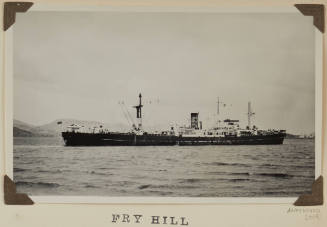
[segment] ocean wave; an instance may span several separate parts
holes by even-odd
[[[216,178],[212,179],[212,178],[205,179],[191,178],[189,179],[184,179],[179,181],[179,183],[183,184],[184,183],[188,184],[191,183],[197,183],[202,182],[207,183],[220,181],[221,182],[239,181],[249,180],[251,179],[245,178]]]
[[[229,179],[228,181],[233,182],[246,181],[250,181],[250,179],[246,178],[237,178],[233,179]]]
[[[93,171],[87,171],[87,173],[92,174],[106,176],[112,175],[114,174],[108,173],[99,172]]]
[[[208,174],[213,175],[230,175],[235,176],[233,175],[248,176],[252,174],[253,173],[247,172],[230,172],[216,171],[217,172],[213,171],[215,172],[208,172]]]
[[[35,182],[37,183],[33,182],[22,181],[18,181],[14,183],[18,186],[27,186],[34,187],[34,186],[38,187],[55,188],[60,186],[60,184],[56,183],[40,182]]]
[[[158,196],[163,196],[175,194],[172,192],[161,191],[151,190],[147,191],[150,193],[154,193],[160,195]]]
[[[26,169],[20,168],[14,168],[14,170],[13,168],[14,172],[22,172],[26,171]]]
[[[274,164],[267,163],[259,165],[259,167],[267,167],[282,168],[296,168],[305,169],[309,169],[314,167],[314,165],[312,165],[310,166],[305,163],[302,164],[304,165],[288,165]]]
[[[86,183],[85,186],[85,188],[98,188],[100,187],[90,184]]]
[[[248,176],[252,174],[248,172],[234,172],[236,173],[232,172],[234,173],[228,173],[231,175],[239,175]]]
[[[236,166],[247,167],[251,167],[251,165],[242,163],[233,163],[217,162],[212,162],[207,164],[211,165],[226,166]]]
[[[289,178],[293,177],[293,175],[282,173],[258,173],[254,175],[256,175],[269,177],[284,178]]]
[[[258,165],[261,167],[276,167],[281,166],[283,165],[278,165],[269,163],[265,163],[265,164]]]
[[[60,173],[67,172],[69,171],[57,169],[55,170],[47,170],[41,169],[35,172],[40,173]]]
[[[149,184],[145,185],[142,185],[138,187],[138,188],[142,190],[143,189],[149,188],[151,185]]]
[[[145,184],[147,185],[142,185],[137,188],[140,189],[148,189],[146,188],[151,189],[149,188],[154,189],[169,189],[167,190],[176,189],[191,189],[198,188],[198,186],[191,185],[175,184],[167,184],[157,185]]]
[[[190,178],[188,179],[184,179],[183,178],[182,183],[194,183],[202,181],[200,180],[204,180],[204,179]]]

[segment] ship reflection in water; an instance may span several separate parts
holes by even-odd
[[[248,126],[244,129],[240,128],[239,120],[226,119],[222,121],[218,120],[216,126],[209,129],[202,129],[202,121],[199,122],[199,113],[191,113],[191,123],[190,127],[181,127],[177,130],[173,127],[168,131],[164,131],[160,133],[153,133],[145,132],[142,127],[142,95],[139,93],[139,104],[135,106],[136,112],[137,124],[133,123],[131,131],[127,133],[115,132],[111,132],[102,128],[96,132],[81,132],[81,126],[75,125],[71,125],[67,131],[61,133],[66,146],[147,146],[196,145],[263,145],[282,144],[286,134],[286,130],[260,130],[255,126],[251,126],[251,118],[254,114],[251,109],[251,102],[248,103]],[[219,114],[219,98],[218,100],[217,116]],[[134,121],[130,119],[132,123]]]

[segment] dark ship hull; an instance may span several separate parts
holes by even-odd
[[[218,137],[179,137],[178,140],[178,145],[182,146],[209,145],[272,145],[283,144],[284,139],[285,135],[281,134],[278,134],[274,135],[260,135],[244,136],[238,137],[234,136]]]
[[[164,135],[150,134],[137,135],[132,133],[91,133],[69,132],[62,132],[62,136],[64,140],[66,146],[169,146],[177,144],[177,137],[175,136]]]
[[[169,135],[146,134],[142,135],[138,135],[131,133],[91,133],[69,132],[63,132],[62,135],[66,146],[171,146],[176,145],[185,146],[208,145],[267,145],[282,144],[285,136],[284,134],[264,135],[243,136],[239,137],[234,136],[218,137],[188,137]]]

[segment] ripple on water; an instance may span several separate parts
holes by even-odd
[[[237,146],[155,147],[64,147],[60,144],[53,142],[48,145],[42,139],[38,141],[34,138],[32,142],[20,140],[18,146],[14,145],[14,180],[16,180],[17,189],[30,194],[47,195],[95,195],[118,196],[197,196],[210,197],[223,196],[227,197],[240,196],[297,196],[311,190],[311,185],[314,179],[314,141],[286,140],[283,146]]]

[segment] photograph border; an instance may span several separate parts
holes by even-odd
[[[28,196],[36,203],[79,203],[132,204],[210,204],[230,204],[259,204],[293,204],[298,198],[291,197],[285,198],[276,197],[268,198],[270,197],[259,198],[255,197],[251,198],[240,197],[224,198],[207,198],[177,197],[107,197],[85,196]],[[263,12],[268,13],[300,13],[296,7],[259,7],[255,8],[251,7],[235,7],[227,8],[219,7],[215,8],[211,7],[155,7],[151,6],[147,7],[114,7],[82,6],[52,5],[37,3],[32,6],[28,11],[111,11],[152,12],[200,12],[249,13]],[[5,150],[4,159],[5,172],[9,179],[13,179],[13,138],[12,134],[13,122],[13,96],[12,92],[13,82],[13,24],[4,34],[4,110],[4,127],[5,131],[4,136],[4,146]],[[316,27],[315,32],[315,136],[315,179],[318,180],[322,173],[322,130],[323,116],[322,112],[323,96],[322,88],[323,84],[323,61],[325,60],[323,54],[323,35]],[[9,181],[7,179],[7,186]],[[6,183],[4,187],[6,190]]]

